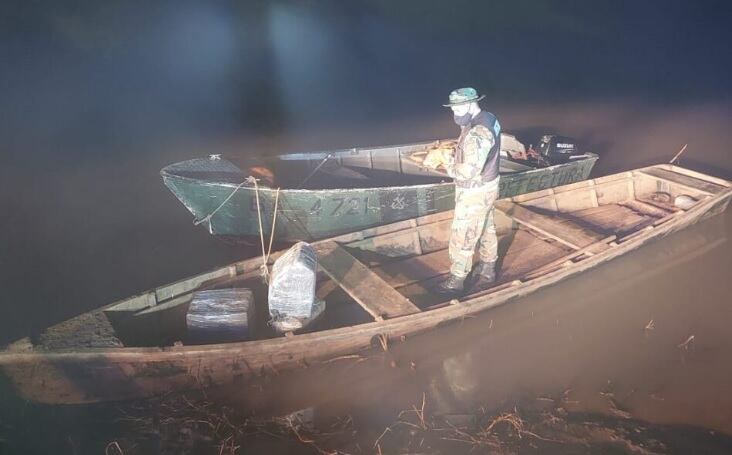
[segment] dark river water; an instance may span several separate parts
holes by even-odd
[[[163,185],[158,173],[165,164],[213,153],[235,156],[405,143],[457,135],[450,113],[440,106],[452,88],[471,84],[487,95],[482,105],[500,118],[503,128],[529,143],[541,133],[556,132],[576,137],[585,148],[601,155],[592,177],[666,161],[688,143],[680,165],[732,179],[732,106],[728,51],[730,32],[722,3],[646,2],[515,2],[509,5],[433,5],[420,2],[323,3],[297,6],[284,2],[215,5],[189,1],[171,3],[109,2],[22,2],[0,6],[0,96],[0,284],[0,345],[38,331],[46,326],[128,295],[258,253],[257,249],[225,244],[208,235]],[[562,283],[472,319],[408,340],[364,361],[344,360],[326,368],[280,376],[264,387],[216,397],[228,406],[272,416],[306,408],[317,416],[352,416],[365,428],[383,428],[401,410],[425,402],[435,414],[462,414],[504,408],[512,403],[560,398],[566,412],[631,417],[633,421],[669,428],[694,428],[692,447],[709,447],[708,453],[732,453],[732,413],[732,318],[730,274],[732,267],[732,210],[723,214]],[[0,453],[103,453],[107,443],[136,432],[118,427],[116,411],[81,408],[35,408],[5,392],[0,399]],[[129,445],[124,453],[160,453],[160,449]],[[355,453],[376,453],[370,445]],[[237,453],[259,453],[244,446]],[[305,443],[304,453],[318,453]]]

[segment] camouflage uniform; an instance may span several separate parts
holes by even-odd
[[[495,137],[493,132],[482,124],[464,127],[458,141],[456,154],[463,159],[453,157],[446,167],[449,176],[453,177],[456,183],[455,198],[455,208],[449,244],[449,256],[452,264],[450,271],[452,275],[463,278],[469,274],[473,265],[473,256],[477,243],[480,242],[479,254],[481,261],[492,263],[497,260],[497,239],[493,216],[494,212],[493,204],[498,195],[499,185],[499,176],[488,182],[484,181],[483,170],[490,151],[495,146]]]

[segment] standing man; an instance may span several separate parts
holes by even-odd
[[[462,129],[453,153],[443,154],[442,164],[455,182],[455,208],[449,243],[449,255],[451,263],[450,276],[438,286],[437,293],[448,296],[458,296],[464,292],[465,281],[473,267],[473,258],[476,245],[480,242],[479,253],[480,261],[473,273],[471,288],[481,288],[496,280],[497,240],[493,217],[494,209],[493,205],[498,195],[499,188],[500,124],[493,114],[481,110],[478,102],[485,96],[479,96],[474,88],[461,88],[449,93],[449,103],[443,106],[452,108],[455,123]],[[428,159],[426,163],[437,161]]]

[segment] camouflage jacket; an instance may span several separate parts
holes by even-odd
[[[498,175],[498,165],[500,141],[500,125],[492,114],[481,112],[470,125],[464,127],[458,140],[455,153],[446,166],[448,175],[456,180],[456,183],[471,186],[477,186],[483,183],[494,180]]]

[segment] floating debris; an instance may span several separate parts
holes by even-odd
[[[684,342],[678,345],[679,348],[687,351],[690,344],[695,338],[695,336],[694,335],[690,335]]]

